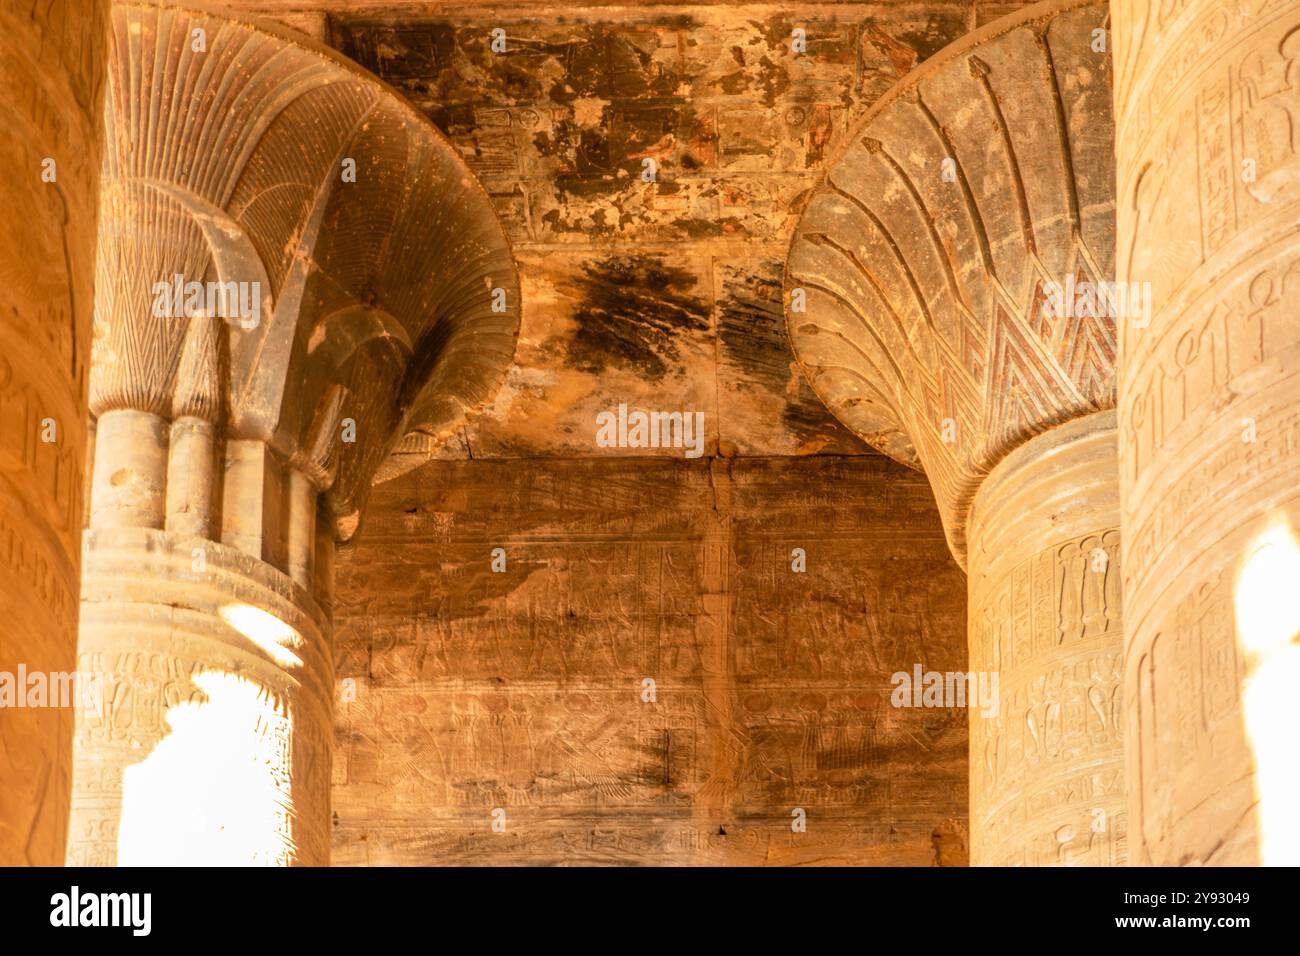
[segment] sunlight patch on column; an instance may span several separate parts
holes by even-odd
[[[1287,524],[1281,521],[1258,538],[1249,550],[1237,578],[1234,600],[1238,639],[1245,656],[1247,675],[1243,685],[1244,727],[1256,760],[1260,829],[1260,863],[1266,865],[1295,865],[1300,862],[1300,817],[1295,812],[1300,803],[1300,764],[1295,757],[1296,736],[1300,721],[1300,608],[1300,544]]]
[[[294,628],[271,613],[248,604],[237,603],[221,606],[219,613],[223,620],[269,655],[277,664],[287,667],[300,667],[303,662],[293,650],[302,645],[302,638]]]
[[[186,702],[167,709],[168,734],[143,761],[124,770],[118,848],[118,865],[189,866],[286,866],[293,857],[291,780],[292,716],[272,692],[239,675],[207,671],[195,674],[192,680],[208,698],[203,702]]]

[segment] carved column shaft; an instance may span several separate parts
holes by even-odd
[[[69,863],[79,865],[327,865],[329,858],[330,721],[333,672],[326,617],[300,589],[269,565],[219,543],[142,528],[108,528],[87,532],[84,551],[81,660],[84,668],[108,675],[103,716],[85,715],[78,722],[76,781]]]
[[[262,441],[232,442],[221,452],[210,420],[181,414],[169,424],[161,415],[119,408],[99,415],[90,519],[83,545],[80,669],[105,676],[102,713],[81,713],[77,723],[77,761],[68,862],[79,865],[326,865],[329,858],[330,717],[333,676],[328,619],[313,599],[315,583],[299,563],[291,579],[285,557],[292,535],[279,492],[287,469]],[[293,508],[316,510],[316,489],[307,482],[310,494],[296,494]],[[218,522],[213,508],[224,497]]]
[[[285,516],[318,507],[315,487],[295,494],[290,512],[281,490],[296,474],[261,441],[216,442],[213,423],[195,415],[179,415],[169,424],[162,416],[141,410],[113,409],[99,415],[90,517],[83,550],[80,668],[105,677],[102,712],[80,714],[68,862],[77,865],[327,865],[329,858],[330,725],[333,672],[328,619],[313,599],[315,583],[300,560],[289,577],[288,543],[296,538]],[[220,499],[220,522],[212,512]]]
[[[165,520],[168,485],[168,423],[160,416],[147,411],[131,409],[113,409],[99,416],[96,423],[96,448],[92,466],[90,524],[94,528],[122,527],[163,528]]]
[[[210,538],[213,534],[213,511],[216,483],[215,467],[216,445],[215,427],[212,423],[196,416],[182,416],[171,424],[166,494],[166,530],[177,535]]]
[[[1120,687],[1122,646],[1115,413],[1103,412],[1061,425],[1021,445],[988,474],[975,500],[970,521],[969,596],[970,669],[999,675],[996,714],[971,709],[971,865],[1122,865],[1125,860],[1125,800]]]
[[[31,692],[33,675],[61,681],[75,670],[78,575],[86,429],[86,391],[90,340],[99,161],[103,140],[99,124],[106,31],[107,0],[55,0],[40,4],[5,4],[0,7],[0,162],[5,174],[4,214],[0,217],[0,866],[59,864],[63,860],[71,779],[73,708],[80,702],[50,688],[38,698]]]
[[[1134,862],[1146,865],[1300,863],[1300,829],[1293,823],[1300,783],[1295,771],[1296,681],[1300,673],[1300,311],[1300,9],[1292,0],[1192,1],[1160,5],[1122,0],[1115,3],[1119,278],[1150,293],[1151,311],[1122,325],[1120,419],[1127,639],[1125,689],[1129,719]]]
[[[309,590],[313,587],[316,539],[317,490],[308,477],[296,470],[290,470],[286,487],[285,544],[287,571],[291,579],[300,586]]]

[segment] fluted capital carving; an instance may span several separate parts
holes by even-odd
[[[857,124],[811,198],[796,229],[787,265],[787,320],[794,349],[809,382],[840,420],[884,453],[929,474],[953,552],[964,563],[968,514],[976,490],[988,471],[1017,446],[1051,426],[1115,405],[1116,330],[1113,310],[1104,298],[1114,274],[1113,126],[1107,7],[1103,3],[1069,0],[1039,4],[983,27],[929,59],[882,98]]]
[[[125,407],[167,416],[192,412],[224,420],[226,438],[264,440],[286,461],[309,462],[312,480],[329,482],[326,505],[341,522],[353,523],[366,489],[390,450],[411,435],[433,443],[495,392],[513,355],[519,312],[518,279],[506,238],[485,192],[448,141],[400,96],[350,61],[294,33],[217,10],[116,3],[112,13],[91,407],[94,414]],[[224,342],[193,333],[191,323],[211,321],[215,301]],[[191,299],[189,282],[209,294]]]

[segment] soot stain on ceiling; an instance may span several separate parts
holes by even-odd
[[[569,367],[595,374],[612,365],[634,370],[650,381],[660,381],[683,362],[679,346],[684,333],[705,333],[710,329],[710,301],[693,293],[699,279],[690,272],[649,254],[601,259],[585,265],[574,281],[581,299],[572,316],[579,327],[571,340],[567,360]]]
[[[718,308],[718,337],[721,347],[721,360],[735,369],[739,378],[757,389],[786,397],[781,413],[783,423],[800,445],[805,447],[846,446],[857,452],[868,451],[868,446],[837,423],[794,367],[795,359],[786,331],[782,299],[782,262],[776,258],[757,261],[755,272],[744,269],[728,269],[723,276]]]

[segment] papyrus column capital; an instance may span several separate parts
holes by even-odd
[[[1114,405],[1115,321],[1105,296],[1114,274],[1114,201],[1109,41],[1105,3],[1070,1],[1038,4],[989,24],[927,59],[857,121],[806,207],[793,238],[787,269],[787,321],[796,354],[810,383],[841,421],[879,449],[929,475],[955,557],[965,564],[968,508],[982,479],[999,460],[1040,431]]]

